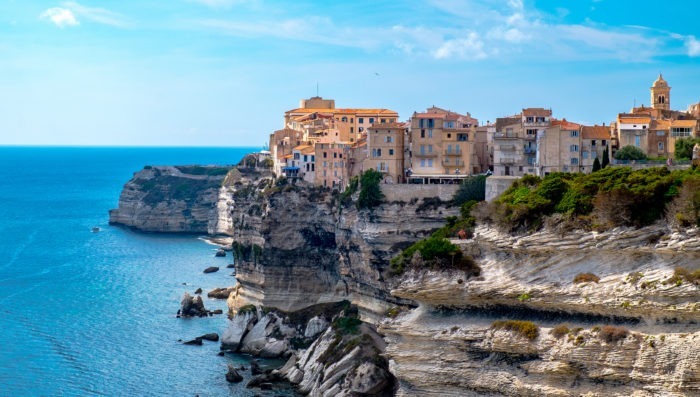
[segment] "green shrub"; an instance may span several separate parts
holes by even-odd
[[[358,209],[370,209],[380,205],[384,197],[384,196],[380,188],[380,182],[383,177],[381,173],[373,169],[369,169],[361,174],[360,179],[360,184],[361,188],[357,204]]]
[[[493,323],[491,327],[493,329],[501,329],[513,332],[522,336],[530,340],[535,340],[539,335],[539,327],[534,323],[530,321],[514,320],[498,320]]]
[[[676,160],[690,160],[692,157],[692,151],[695,144],[700,144],[700,137],[692,138],[691,136],[686,138],[680,138],[675,141],[674,152],[674,156]]]
[[[677,285],[681,285],[685,281],[690,283],[696,285],[700,286],[700,269],[693,271],[687,269],[682,267],[678,267],[674,269],[674,275],[669,279],[665,281],[665,284],[673,283]]]
[[[629,145],[621,148],[615,153],[614,158],[618,160],[645,160],[647,157],[645,153],[639,148],[635,146]]]
[[[237,314],[240,315],[245,315],[251,313],[257,313],[257,311],[256,306],[252,304],[248,304],[243,306],[238,309]]]
[[[555,337],[555,338],[559,339],[564,336],[568,334],[570,331],[567,325],[565,324],[560,324],[551,329],[549,333]]]
[[[335,330],[343,334],[357,334],[359,331],[359,327],[362,321],[355,317],[350,317],[346,316],[344,317],[340,317],[333,321],[332,325]]]
[[[463,255],[462,251],[448,240],[442,237],[434,236],[430,237],[419,241],[402,251],[403,252],[391,260],[391,267],[395,274],[399,274],[403,273],[412,260],[414,255],[418,253],[423,262],[426,267],[444,269],[455,269],[469,272],[474,275],[481,273],[479,268],[470,256]]]
[[[485,194],[486,176],[482,175],[478,175],[464,179],[452,199],[453,203],[460,206],[469,201],[473,201],[477,202],[485,200]]]

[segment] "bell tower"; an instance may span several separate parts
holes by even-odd
[[[668,84],[663,78],[661,74],[660,74],[657,80],[653,84],[651,88],[651,104],[654,109],[666,110],[670,110],[670,92],[671,88]]]

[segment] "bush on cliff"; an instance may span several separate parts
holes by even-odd
[[[618,160],[643,160],[647,159],[646,153],[639,148],[635,146],[629,145],[621,148],[615,153],[614,158]]]
[[[671,172],[666,167],[635,170],[625,167],[608,167],[591,174],[553,173],[543,178],[532,176],[526,176],[517,181],[494,202],[486,206],[488,210],[482,212],[478,219],[484,221],[491,221],[501,228],[509,232],[538,229],[542,224],[545,217],[556,213],[564,215],[567,219],[584,219],[589,223],[599,228],[606,228],[620,226],[645,226],[661,218],[666,204],[679,194],[679,190],[687,180],[688,191],[693,191],[693,175],[700,176],[698,171],[688,170]],[[689,194],[683,200],[688,202],[693,194]]]
[[[358,209],[371,209],[381,204],[384,196],[380,188],[380,182],[384,176],[379,172],[373,169],[369,169],[361,174],[360,179],[360,192],[357,204]]]
[[[465,203],[471,201],[481,201],[485,200],[485,195],[486,175],[478,175],[467,178],[461,183],[452,200],[454,204],[460,206]]]
[[[391,268],[395,274],[401,274],[410,266],[431,268],[436,269],[453,269],[462,270],[470,273],[470,275],[476,275],[480,274],[480,269],[473,259],[469,256],[463,254],[459,247],[453,244],[448,240],[442,237],[436,236],[431,237],[417,242],[406,249],[400,254],[391,260]]]
[[[539,335],[539,327],[534,323],[530,321],[514,320],[498,320],[492,324],[491,328],[495,330],[504,330],[508,331],[513,332],[530,340],[535,340]]]
[[[689,137],[685,138],[680,138],[675,141],[675,147],[674,156],[676,160],[690,160],[692,157],[692,151],[695,144],[700,144],[700,137],[692,138],[694,137]]]

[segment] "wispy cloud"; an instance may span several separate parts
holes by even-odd
[[[68,26],[75,26],[80,25],[79,18],[106,25],[117,27],[127,27],[131,25],[130,21],[121,14],[102,8],[84,6],[74,1],[63,2],[61,7],[57,7],[49,8],[41,14],[40,18],[49,20],[57,26],[62,28]]]
[[[685,41],[685,45],[687,50],[687,54],[692,57],[695,57],[700,56],[700,40],[696,39],[693,35],[687,37]]]
[[[79,25],[79,22],[71,10],[64,8],[57,7],[53,7],[48,9],[41,14],[40,18],[48,20],[55,24],[57,26],[61,28],[68,26],[75,26]]]

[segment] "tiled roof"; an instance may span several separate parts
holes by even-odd
[[[649,124],[652,118],[648,117],[619,117],[618,120],[619,123],[632,124]]]
[[[610,126],[582,126],[581,131],[582,139],[610,139]]]
[[[360,108],[350,108],[328,109],[300,108],[289,110],[290,111],[284,112],[287,114],[309,114],[314,113],[337,114],[352,114],[360,116],[363,115],[368,115],[370,116],[375,115],[398,116],[397,112],[388,109]]]
[[[669,120],[653,120],[650,125],[649,128],[651,130],[667,130],[669,129],[671,125],[671,121]]]
[[[425,113],[416,113],[412,116],[415,118],[439,118],[441,119],[446,117],[448,115],[445,113],[440,113],[434,112],[436,113],[431,112],[427,112]]]
[[[400,128],[398,129],[403,129],[407,128],[407,127],[406,123],[400,123],[402,122],[397,123],[396,122],[392,123],[376,123],[369,127],[369,129],[395,129]]]
[[[671,123],[671,127],[688,127],[692,128],[696,127],[698,121],[694,120],[673,120]]]
[[[523,117],[524,116],[546,117],[548,117],[552,115],[552,110],[550,109],[538,108],[527,108],[522,110]]]
[[[576,123],[570,122],[564,119],[565,120],[552,120],[551,123],[552,126],[560,126],[562,130],[579,130],[581,127],[581,125]]]

